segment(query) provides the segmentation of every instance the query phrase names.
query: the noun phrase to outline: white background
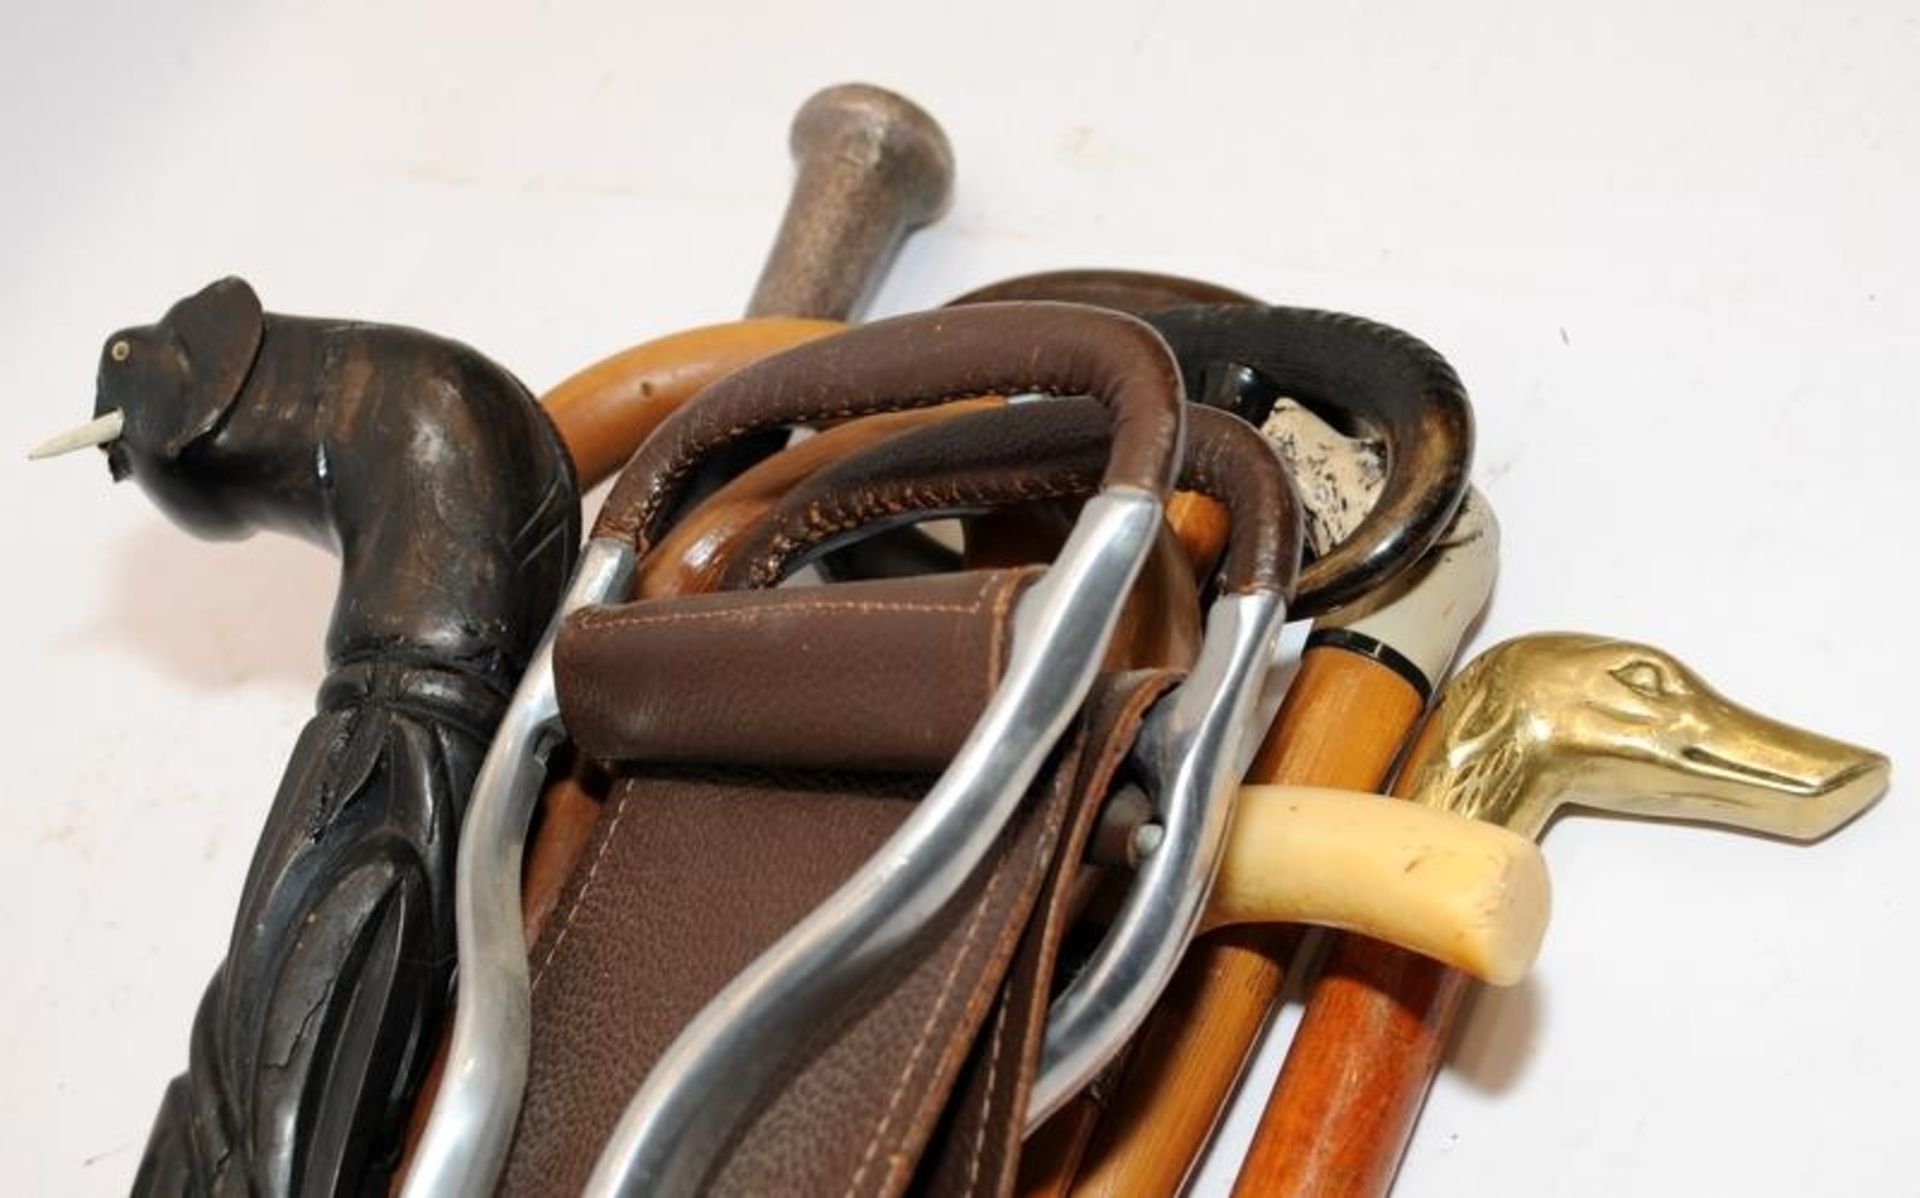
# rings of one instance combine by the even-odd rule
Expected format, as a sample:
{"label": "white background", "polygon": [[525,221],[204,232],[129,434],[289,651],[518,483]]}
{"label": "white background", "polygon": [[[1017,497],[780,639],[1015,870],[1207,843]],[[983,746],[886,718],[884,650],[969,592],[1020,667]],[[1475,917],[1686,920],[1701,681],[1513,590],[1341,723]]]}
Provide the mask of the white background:
{"label": "white background", "polygon": [[789,114],[818,85],[863,78],[908,92],[946,123],[959,157],[959,198],[944,223],[912,242],[875,311],[918,308],[1006,274],[1068,265],[1124,265],[1201,275],[1281,301],[1356,311],[1414,330],[1449,356],[1473,390],[1481,425],[1476,476],[1505,523],[1505,572],[1479,644],[1531,629],[1575,628],[1644,638],[1674,649],[1737,699],[1894,756],[1896,788],[1880,808],[1813,849],[1688,828],[1569,818],[1549,835],[1557,918],[1534,980],[1480,1001],[1428,1108],[1399,1189],[1404,1194],[1920,1193],[1910,1162],[1920,1068],[1914,997],[1920,818],[1898,779],[1919,748],[1909,706],[1920,314],[1920,18],[1910,4],[1653,3],[1413,5],[909,4],[38,4],[9,0],[0,39],[0,476],[6,831],[0,838],[0,1188],[19,1194],[123,1192],[226,931],[257,827],[314,690],[335,568],[326,556],[278,538],[217,547],[189,541],[90,455],[28,467],[25,446],[87,415],[101,338],[227,272],[244,274],[272,310],[410,322],[471,341],[539,387],[626,343],[738,312],[785,200]]}

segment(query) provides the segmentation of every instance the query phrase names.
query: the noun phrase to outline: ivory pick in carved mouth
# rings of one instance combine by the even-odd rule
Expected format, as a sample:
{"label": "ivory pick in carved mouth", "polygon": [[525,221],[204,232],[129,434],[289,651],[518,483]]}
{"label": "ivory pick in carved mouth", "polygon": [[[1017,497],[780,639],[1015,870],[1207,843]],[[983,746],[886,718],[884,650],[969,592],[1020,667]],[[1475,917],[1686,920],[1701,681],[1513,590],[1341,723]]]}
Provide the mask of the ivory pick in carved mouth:
{"label": "ivory pick in carved mouth", "polygon": [[29,450],[27,456],[29,460],[40,460],[60,456],[91,447],[109,445],[122,435],[125,422],[124,412],[114,409],[92,420],[51,437]]}

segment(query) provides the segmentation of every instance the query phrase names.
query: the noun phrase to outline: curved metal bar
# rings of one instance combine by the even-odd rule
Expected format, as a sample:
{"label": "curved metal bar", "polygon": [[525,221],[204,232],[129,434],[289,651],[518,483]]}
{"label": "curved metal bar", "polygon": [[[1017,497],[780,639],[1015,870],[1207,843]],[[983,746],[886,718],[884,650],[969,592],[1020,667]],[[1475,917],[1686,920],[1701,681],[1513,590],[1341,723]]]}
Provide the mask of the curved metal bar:
{"label": "curved metal bar", "polygon": [[529,976],[522,922],[521,870],[526,834],[544,781],[548,754],[564,736],[554,681],[554,638],[566,616],[580,607],[615,600],[630,590],[634,569],[633,547],[617,538],[589,539],[564,597],[515,692],[473,785],[458,854],[454,898],[459,964],[454,1024],[446,1071],[402,1193],[407,1198],[491,1192],[504,1163],[525,1086],[530,1048]]}
{"label": "curved metal bar", "polygon": [[1226,843],[1243,762],[1242,746],[1252,713],[1273,665],[1286,615],[1285,598],[1272,590],[1223,595],[1210,606],[1202,652],[1186,680],[1150,712],[1131,753],[1164,834],[1140,867],[1117,915],[1090,959],[1052,1004],[1037,1078],[1025,1117],[1029,1132],[1087,1085],[1138,1029],[1170,979],[1199,923]]}
{"label": "curved metal bar", "polygon": [[1092,685],[1122,604],[1156,535],[1163,507],[1158,498],[1145,490],[1114,486],[1090,499],[1058,559],[1016,605],[1010,662],[1002,683],[946,772],[908,820],[850,880],[729,984],[674,1041],[631,1102],[604,1148],[586,1189],[588,1195],[693,1195],[707,1185],[743,1120],[824,1026],[831,1026],[853,993],[925,930],[977,869]]}

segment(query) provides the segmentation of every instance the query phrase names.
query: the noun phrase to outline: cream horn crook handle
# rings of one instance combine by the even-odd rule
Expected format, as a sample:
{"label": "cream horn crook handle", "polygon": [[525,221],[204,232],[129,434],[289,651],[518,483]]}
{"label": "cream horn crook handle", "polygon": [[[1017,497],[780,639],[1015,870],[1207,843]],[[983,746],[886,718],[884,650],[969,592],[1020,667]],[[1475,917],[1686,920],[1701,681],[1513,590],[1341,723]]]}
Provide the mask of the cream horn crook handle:
{"label": "cream horn crook handle", "polygon": [[1536,958],[1550,915],[1550,887],[1543,857],[1532,841],[1499,827],[1444,811],[1371,794],[1324,788],[1262,785],[1241,788],[1224,858],[1203,920],[1206,928],[1249,922],[1306,923],[1358,932],[1432,958],[1494,985],[1513,985],[1525,975]]}

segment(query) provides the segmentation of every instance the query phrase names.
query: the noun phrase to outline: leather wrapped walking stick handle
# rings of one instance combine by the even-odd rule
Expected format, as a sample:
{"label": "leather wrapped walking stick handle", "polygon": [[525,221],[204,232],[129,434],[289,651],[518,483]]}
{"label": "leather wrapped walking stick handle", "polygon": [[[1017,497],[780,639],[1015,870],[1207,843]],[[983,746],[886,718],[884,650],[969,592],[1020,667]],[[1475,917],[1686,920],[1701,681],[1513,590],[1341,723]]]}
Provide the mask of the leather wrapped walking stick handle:
{"label": "leather wrapped walking stick handle", "polygon": [[631,541],[644,556],[696,468],[709,453],[743,436],[766,429],[924,407],[982,395],[1032,392],[1093,396],[1110,410],[1112,441],[1100,487],[1136,489],[1165,501],[1179,457],[1181,414],[1164,400],[1180,386],[1175,364],[1158,334],[1135,318],[1088,307],[1037,303],[993,305],[891,318],[787,351],[732,374],[663,423],[622,472],[595,527],[594,536]]}
{"label": "leather wrapped walking stick handle", "polygon": [[[833,464],[792,489],[771,509],[730,566],[723,587],[767,586],[819,553],[892,524],[987,511],[1022,503],[1090,494],[1097,484],[1112,434],[1105,415],[1094,401],[1076,398],[988,410],[898,435]],[[1272,445],[1250,426],[1228,413],[1189,405],[1188,442],[1176,485],[1214,498],[1229,508],[1233,531],[1218,575],[1223,593],[1288,592],[1298,571],[1302,541],[1300,509]]]}

